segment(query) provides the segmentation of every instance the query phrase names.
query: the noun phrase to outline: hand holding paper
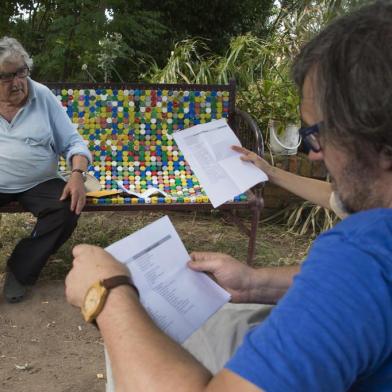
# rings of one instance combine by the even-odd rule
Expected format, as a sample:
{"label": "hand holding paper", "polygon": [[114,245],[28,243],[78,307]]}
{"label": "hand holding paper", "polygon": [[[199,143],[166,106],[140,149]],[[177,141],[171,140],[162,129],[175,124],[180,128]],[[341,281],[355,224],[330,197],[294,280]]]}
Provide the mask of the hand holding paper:
{"label": "hand holding paper", "polygon": [[110,246],[105,249],[118,260],[127,265],[132,275],[133,280],[139,291],[141,303],[157,325],[177,342],[182,343],[214,313],[230,299],[230,295],[205,274],[193,271],[186,266],[190,257],[168,217],[166,216]]}
{"label": "hand holding paper", "polygon": [[249,162],[245,162],[240,159],[241,154],[235,151],[230,147],[234,145],[241,146],[239,140],[223,118],[221,119],[175,132],[173,136],[178,146],[194,172],[208,196],[212,204],[215,208],[227,201],[244,192],[258,183],[269,180],[266,174]]}

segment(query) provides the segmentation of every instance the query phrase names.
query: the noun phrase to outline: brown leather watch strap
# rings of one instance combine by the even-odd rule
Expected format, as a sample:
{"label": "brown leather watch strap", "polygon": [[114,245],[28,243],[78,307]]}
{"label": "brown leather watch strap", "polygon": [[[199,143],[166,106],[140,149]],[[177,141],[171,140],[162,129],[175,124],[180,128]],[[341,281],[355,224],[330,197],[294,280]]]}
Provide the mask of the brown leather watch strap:
{"label": "brown leather watch strap", "polygon": [[136,292],[138,296],[140,296],[137,288],[133,283],[131,277],[130,277],[126,275],[116,275],[118,276],[113,276],[113,277],[102,280],[102,285],[108,290],[112,289],[121,285],[128,285],[132,287]]}
{"label": "brown leather watch strap", "polygon": [[87,172],[83,170],[78,168],[74,168],[76,169],[72,169],[71,172],[71,173],[76,172],[80,173],[81,174],[85,173]]}

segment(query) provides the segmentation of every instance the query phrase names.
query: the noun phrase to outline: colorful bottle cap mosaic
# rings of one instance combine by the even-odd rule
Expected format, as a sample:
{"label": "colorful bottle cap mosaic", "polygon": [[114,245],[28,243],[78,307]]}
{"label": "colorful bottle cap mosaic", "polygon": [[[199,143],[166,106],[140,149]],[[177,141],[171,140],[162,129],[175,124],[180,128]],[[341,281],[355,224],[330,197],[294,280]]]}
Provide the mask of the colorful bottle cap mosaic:
{"label": "colorful bottle cap mosaic", "polygon": [[[172,135],[174,131],[216,119],[227,118],[229,113],[229,91],[191,91],[163,89],[140,89],[136,88],[124,89],[97,88],[93,89],[59,89],[52,90],[87,143],[94,159],[88,171],[99,180],[103,190],[118,189],[118,180],[129,190],[140,193],[151,187],[155,187],[167,193],[170,197],[153,197],[146,199],[118,196],[105,199],[94,199],[93,203],[135,204],[146,203],[205,203],[209,201],[195,176],[174,141]],[[60,163],[60,170],[66,170],[64,159]],[[235,200],[246,200],[246,195],[240,195]]]}

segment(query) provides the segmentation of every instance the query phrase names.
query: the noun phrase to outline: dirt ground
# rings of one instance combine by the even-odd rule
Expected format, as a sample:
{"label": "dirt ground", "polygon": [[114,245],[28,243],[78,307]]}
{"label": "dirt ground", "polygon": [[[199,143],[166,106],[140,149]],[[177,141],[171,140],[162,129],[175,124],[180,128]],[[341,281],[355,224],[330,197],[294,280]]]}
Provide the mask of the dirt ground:
{"label": "dirt ground", "polygon": [[[71,307],[65,302],[63,281],[51,281],[39,282],[29,293],[25,301],[18,304],[7,304],[0,293],[0,391],[15,392],[80,392],[84,391],[95,392],[105,391],[105,367],[103,345],[99,333],[93,326],[85,324],[78,310]],[[0,288],[2,293],[3,279],[1,279]]]}
{"label": "dirt ground", "polygon": [[[25,300],[18,304],[7,304],[2,296],[3,278],[1,273],[5,267],[5,263],[17,241],[31,231],[33,220],[28,214],[3,214],[1,222],[0,251],[0,392],[105,392],[105,368],[103,344],[98,332],[93,326],[85,324],[78,310],[71,307],[64,299],[64,278],[71,265],[71,249],[76,243],[85,242],[105,246],[143,227],[162,215],[141,213],[132,215],[107,213],[99,214],[87,214],[82,217],[72,238],[53,256],[41,275],[39,282],[28,294]],[[219,216],[213,215],[174,213],[170,216],[188,250],[223,251],[241,260],[245,260],[247,251],[247,237],[238,233],[238,228],[229,224]],[[286,226],[264,225],[259,232],[256,253],[256,265],[290,265],[297,261],[302,260],[307,251],[310,239],[306,236],[299,236],[288,233]],[[106,230],[96,230],[102,227]]]}

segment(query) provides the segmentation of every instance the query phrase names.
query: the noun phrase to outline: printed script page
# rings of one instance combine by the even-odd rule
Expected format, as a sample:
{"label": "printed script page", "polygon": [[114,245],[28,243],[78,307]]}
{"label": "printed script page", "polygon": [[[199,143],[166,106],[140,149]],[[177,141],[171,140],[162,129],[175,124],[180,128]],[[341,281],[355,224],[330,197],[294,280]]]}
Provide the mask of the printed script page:
{"label": "printed script page", "polygon": [[258,183],[269,180],[266,174],[250,162],[245,162],[240,159],[241,154],[236,152],[231,149],[232,145],[241,146],[240,141],[228,125],[225,119],[221,119],[198,125],[174,133],[174,138],[179,148],[195,173],[208,196],[214,208],[242,193]]}
{"label": "printed script page", "polygon": [[105,249],[130,269],[134,282],[140,293],[141,303],[154,321],[161,329],[179,343],[183,342],[213,314],[230,299],[230,295],[205,274],[190,270],[186,265],[190,257],[169,218],[165,216],[127,237],[109,246]]}

